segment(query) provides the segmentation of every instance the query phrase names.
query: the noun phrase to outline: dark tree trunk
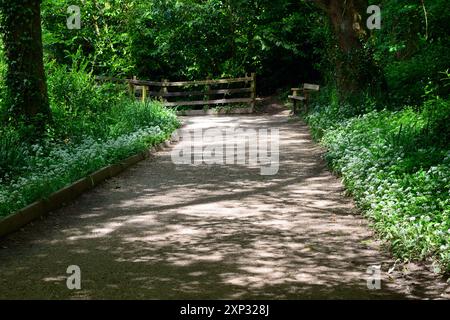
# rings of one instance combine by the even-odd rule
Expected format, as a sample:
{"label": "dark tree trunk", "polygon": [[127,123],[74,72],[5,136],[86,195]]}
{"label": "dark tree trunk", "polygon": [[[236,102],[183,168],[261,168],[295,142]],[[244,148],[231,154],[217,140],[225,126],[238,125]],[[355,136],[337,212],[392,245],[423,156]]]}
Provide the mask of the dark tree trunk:
{"label": "dark tree trunk", "polygon": [[49,105],[43,60],[43,52],[40,7],[41,0],[0,0],[0,6],[2,18],[1,24],[6,58],[8,66],[7,70],[6,83],[8,89],[10,106],[9,111],[10,115],[15,118],[23,118],[26,122],[31,123],[39,127],[43,127],[44,123],[50,119],[51,114]]}
{"label": "dark tree trunk", "polygon": [[368,4],[367,0],[314,0],[326,13],[330,19],[331,23],[336,39],[338,49],[335,54],[336,72],[336,81],[339,91],[345,96],[349,95],[373,88],[376,83],[379,79],[380,72],[371,55],[364,46],[367,37],[365,17]]}

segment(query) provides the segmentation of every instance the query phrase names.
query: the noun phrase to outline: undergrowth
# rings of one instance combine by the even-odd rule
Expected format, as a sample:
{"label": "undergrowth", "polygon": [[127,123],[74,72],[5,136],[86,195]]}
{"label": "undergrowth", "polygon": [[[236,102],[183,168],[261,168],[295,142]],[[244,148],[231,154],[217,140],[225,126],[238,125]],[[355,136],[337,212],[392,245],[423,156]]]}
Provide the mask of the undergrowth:
{"label": "undergrowth", "polygon": [[327,149],[326,158],[333,170],[342,176],[345,185],[381,237],[389,243],[393,253],[399,258],[405,260],[433,260],[437,270],[450,272],[450,129],[448,125],[450,118],[450,101],[436,97],[428,100],[422,107],[411,107],[398,111],[378,110],[374,107],[370,107],[371,111],[363,112],[359,115],[351,115],[336,105],[318,106],[305,117],[314,135]]}
{"label": "undergrowth", "polygon": [[144,103],[138,102],[120,93],[127,91],[122,88],[107,84],[100,85],[94,82],[94,78],[86,69],[86,65],[82,63],[69,68],[51,63],[47,65],[49,77],[48,81],[53,121],[47,125],[44,136],[36,137],[33,128],[20,122],[3,120],[4,125],[0,127],[0,217],[8,215],[39,199],[46,197],[55,191],[107,165],[116,163],[131,155],[144,150],[152,145],[166,140],[179,125],[175,113],[156,101]]}

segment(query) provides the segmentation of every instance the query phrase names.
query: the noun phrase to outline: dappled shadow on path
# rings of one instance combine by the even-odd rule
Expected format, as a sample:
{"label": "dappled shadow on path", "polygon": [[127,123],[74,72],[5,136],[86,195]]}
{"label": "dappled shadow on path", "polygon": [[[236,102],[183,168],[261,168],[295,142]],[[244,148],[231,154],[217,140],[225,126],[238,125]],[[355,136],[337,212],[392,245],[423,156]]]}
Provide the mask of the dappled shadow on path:
{"label": "dappled shadow on path", "polygon": [[[161,152],[156,158],[145,161],[82,197],[77,202],[1,242],[0,259],[0,298],[54,298],[241,299],[384,298],[439,297],[446,287],[426,272],[406,281],[397,271],[387,274],[394,261],[382,250],[349,199],[343,195],[344,190],[340,182],[328,172],[321,158],[322,150],[312,142],[306,126],[281,115],[277,116],[204,117],[187,119],[188,128],[209,127],[280,128],[281,143],[279,174],[272,176],[261,176],[258,168],[240,166],[174,165],[168,152]],[[82,271],[83,289],[75,292],[67,290],[65,285],[66,269],[68,265],[79,265]],[[372,265],[382,265],[382,290],[368,290],[366,269]]]}

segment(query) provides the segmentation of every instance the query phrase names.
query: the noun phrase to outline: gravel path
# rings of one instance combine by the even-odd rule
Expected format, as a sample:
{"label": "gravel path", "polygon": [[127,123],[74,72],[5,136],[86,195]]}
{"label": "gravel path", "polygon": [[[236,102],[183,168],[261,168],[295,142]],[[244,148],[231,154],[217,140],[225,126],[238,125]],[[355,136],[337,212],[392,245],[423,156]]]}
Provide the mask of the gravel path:
{"label": "gravel path", "polygon": [[[394,266],[394,261],[378,243],[349,198],[345,196],[342,184],[327,169],[321,157],[323,151],[311,139],[304,123],[290,120],[286,113],[275,115],[185,118],[187,128],[280,128],[280,169],[276,176],[262,176],[258,168],[239,165],[176,165],[172,163],[169,150],[163,151],[81,197],[78,201],[0,241],[0,298],[84,299],[226,299],[393,298],[449,298],[448,284],[422,266],[410,264],[397,267],[388,275],[388,270]],[[66,286],[66,270],[69,265],[77,265],[81,268],[82,290],[68,290]],[[366,269],[371,265],[382,265],[381,290],[368,290]]]}

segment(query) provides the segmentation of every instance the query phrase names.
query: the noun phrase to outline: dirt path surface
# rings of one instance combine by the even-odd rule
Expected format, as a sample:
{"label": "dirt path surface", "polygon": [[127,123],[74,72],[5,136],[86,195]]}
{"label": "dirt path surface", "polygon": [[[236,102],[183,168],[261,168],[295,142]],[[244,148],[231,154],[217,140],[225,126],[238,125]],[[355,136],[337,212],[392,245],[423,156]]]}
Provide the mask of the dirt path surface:
{"label": "dirt path surface", "polygon": [[[176,165],[172,163],[169,150],[161,152],[83,196],[76,202],[0,241],[0,298],[159,299],[229,299],[390,298],[449,298],[448,284],[424,268],[415,265],[403,266],[388,274],[395,261],[382,249],[348,197],[344,197],[343,185],[327,169],[321,157],[323,151],[311,140],[307,127],[299,121],[291,121],[285,112],[273,115],[215,117],[194,117],[186,119],[186,128],[280,128],[280,167],[277,176],[261,176],[259,169],[236,165]],[[70,264],[81,267],[82,290],[72,291],[66,288],[66,269]],[[381,290],[368,290],[367,285],[367,270],[370,265],[382,265]]]}

